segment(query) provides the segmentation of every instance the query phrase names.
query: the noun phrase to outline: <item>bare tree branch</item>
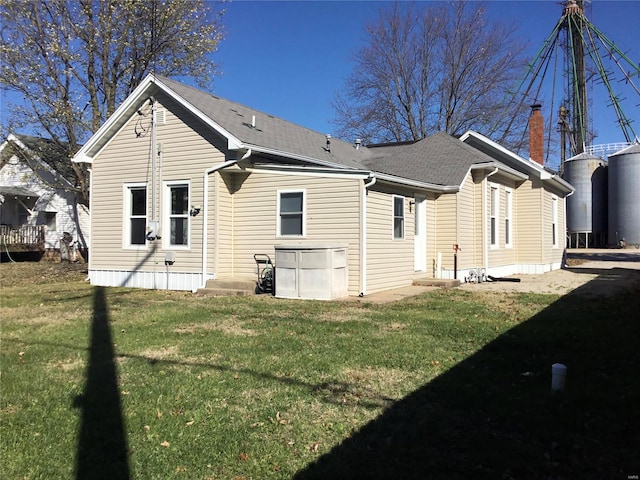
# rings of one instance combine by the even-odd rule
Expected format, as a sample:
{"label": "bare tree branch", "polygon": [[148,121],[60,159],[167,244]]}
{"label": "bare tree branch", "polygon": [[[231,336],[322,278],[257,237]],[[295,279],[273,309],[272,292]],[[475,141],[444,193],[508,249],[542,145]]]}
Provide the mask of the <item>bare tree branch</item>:
{"label": "bare tree branch", "polygon": [[491,135],[505,125],[510,114],[526,120],[526,111],[506,112],[505,107],[508,97],[507,93],[524,67],[524,45],[518,42],[513,26],[487,21],[481,4],[461,1],[424,7],[398,3],[390,10],[382,10],[376,22],[366,27],[367,43],[356,55],[354,73],[348,78],[344,90],[335,96],[333,103],[337,135],[351,139],[358,137],[368,142],[378,142],[418,140],[437,131],[445,131],[453,135],[459,135],[472,128]]}
{"label": "bare tree branch", "polygon": [[[217,66],[211,57],[222,38],[221,12],[214,11],[214,3],[204,0],[0,0],[0,82],[4,88],[22,95],[25,103],[13,106],[9,121],[14,128],[29,128],[32,133],[49,138],[66,152],[69,159],[115,110],[118,104],[131,93],[151,70],[163,75],[192,77],[202,86],[210,85]],[[75,188],[80,190],[82,199],[88,204],[89,185],[86,167],[82,165],[71,165],[76,174]]]}

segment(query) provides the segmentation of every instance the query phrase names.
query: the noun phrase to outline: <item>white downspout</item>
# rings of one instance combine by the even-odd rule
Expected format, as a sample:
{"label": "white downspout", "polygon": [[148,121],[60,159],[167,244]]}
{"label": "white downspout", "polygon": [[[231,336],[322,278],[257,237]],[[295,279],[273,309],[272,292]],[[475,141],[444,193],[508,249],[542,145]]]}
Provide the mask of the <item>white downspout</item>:
{"label": "white downspout", "polygon": [[203,223],[202,246],[202,276],[200,288],[205,288],[207,280],[206,275],[207,262],[208,244],[208,235],[207,237],[209,211],[208,210],[208,194],[209,176],[213,173],[247,159],[252,153],[252,149],[247,149],[244,155],[239,159],[227,161],[209,168],[203,173],[203,202],[202,206],[203,212]]}
{"label": "white downspout", "polygon": [[362,208],[361,231],[361,289],[360,296],[366,295],[367,291],[367,193],[368,189],[376,183],[377,179],[376,177],[372,175],[371,181],[363,185],[362,196]]}
{"label": "white downspout", "polygon": [[[152,160],[152,164],[151,168],[152,172],[151,176],[152,182],[151,186],[152,190],[151,194],[152,200],[152,222],[157,222],[156,213],[156,183],[157,179],[156,162],[156,110],[157,112],[156,102],[154,97],[150,97],[152,115],[151,120],[151,128]],[[160,232],[156,232],[157,235]]]}
{"label": "white downspout", "polygon": [[488,226],[487,217],[487,192],[488,178],[498,172],[499,168],[495,167],[493,171],[486,175],[484,182],[483,209],[483,239],[482,243],[483,247],[483,261],[485,274],[488,274],[489,270],[489,263],[488,254],[489,246],[487,240],[487,224]]}

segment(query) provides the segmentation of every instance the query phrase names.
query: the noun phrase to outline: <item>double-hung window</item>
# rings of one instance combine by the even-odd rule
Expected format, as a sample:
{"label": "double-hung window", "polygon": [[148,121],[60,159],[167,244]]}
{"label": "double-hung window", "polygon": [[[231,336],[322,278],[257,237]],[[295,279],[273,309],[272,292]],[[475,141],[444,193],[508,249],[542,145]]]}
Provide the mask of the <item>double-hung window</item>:
{"label": "double-hung window", "polygon": [[498,217],[499,193],[497,185],[490,185],[490,243],[491,247],[498,247]]}
{"label": "double-hung window", "polygon": [[504,224],[505,230],[505,247],[512,247],[512,190],[508,188],[509,189],[505,189],[505,220]]}
{"label": "double-hung window", "polygon": [[172,247],[176,246],[185,247],[189,246],[190,204],[189,183],[172,183],[166,185],[165,191],[166,205],[165,214],[167,218],[165,220],[169,227],[168,238],[168,242],[167,246]]}
{"label": "double-hung window", "polygon": [[398,196],[393,196],[393,239],[404,239],[405,212],[404,205],[404,197]]}
{"label": "double-hung window", "polygon": [[126,217],[125,232],[125,238],[124,240],[125,246],[144,246],[146,242],[147,210],[147,189],[145,184],[138,184],[134,185],[125,185],[125,212]]}
{"label": "double-hung window", "polygon": [[303,237],[305,234],[305,216],[304,212],[305,206],[305,191],[301,190],[297,191],[278,191],[278,236],[292,236]]}

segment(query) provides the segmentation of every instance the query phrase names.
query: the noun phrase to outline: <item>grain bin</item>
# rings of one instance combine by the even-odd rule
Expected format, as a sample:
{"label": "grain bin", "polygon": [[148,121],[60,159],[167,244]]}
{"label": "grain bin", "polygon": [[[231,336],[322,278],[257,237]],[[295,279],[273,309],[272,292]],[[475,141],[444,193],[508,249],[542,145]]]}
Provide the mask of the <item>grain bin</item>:
{"label": "grain bin", "polygon": [[608,171],[609,181],[608,189],[609,209],[608,234],[609,244],[620,245],[640,245],[640,144],[634,144],[608,157],[609,165]]}
{"label": "grain bin", "polygon": [[564,179],[575,188],[575,193],[567,198],[567,229],[571,248],[586,248],[606,245],[607,221],[607,163],[601,158],[588,153],[582,153],[565,161],[564,168]]}

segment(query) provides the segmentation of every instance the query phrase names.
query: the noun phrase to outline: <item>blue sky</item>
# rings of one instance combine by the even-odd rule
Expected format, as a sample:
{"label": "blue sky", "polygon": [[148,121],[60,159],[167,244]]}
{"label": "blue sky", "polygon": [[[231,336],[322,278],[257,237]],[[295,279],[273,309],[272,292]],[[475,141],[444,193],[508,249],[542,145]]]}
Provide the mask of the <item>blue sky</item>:
{"label": "blue sky", "polygon": [[[222,75],[214,80],[214,91],[218,95],[324,133],[331,133],[334,127],[331,122],[334,116],[330,103],[334,94],[344,86],[345,79],[353,69],[353,55],[364,43],[364,25],[376,18],[381,8],[389,8],[393,3],[383,1],[254,1],[235,0],[227,4],[224,19],[227,35],[215,57],[221,64]],[[535,55],[551,32],[562,13],[561,1],[552,0],[524,1],[494,1],[485,2],[489,17],[516,24],[520,37],[529,45],[531,56]],[[589,17],[592,23],[636,62],[640,64],[640,1],[593,0]],[[595,143],[624,142],[623,134],[617,130],[614,111],[606,107],[606,92],[596,85],[594,89],[594,125],[599,135]],[[640,96],[635,96],[635,102],[624,106],[625,114],[634,120],[635,133],[640,132]]]}
{"label": "blue sky", "polygon": [[[363,45],[365,24],[374,20],[381,9],[393,6],[389,1],[256,1],[234,0],[224,5],[227,12],[223,18],[227,35],[214,57],[220,64],[221,75],[214,79],[214,92],[218,95],[324,133],[333,133],[331,100],[352,70],[355,52]],[[538,51],[562,14],[561,0],[495,1],[485,2],[489,17],[516,24],[521,38],[529,44],[531,57]],[[636,62],[640,64],[640,0],[594,0],[591,4],[590,20]],[[595,144],[625,141],[615,122],[615,113],[607,106],[604,90],[597,84],[594,90],[594,125],[599,134]],[[630,95],[623,92],[630,100],[624,104],[625,115],[633,119],[636,133],[640,132],[640,97],[632,91]]]}

